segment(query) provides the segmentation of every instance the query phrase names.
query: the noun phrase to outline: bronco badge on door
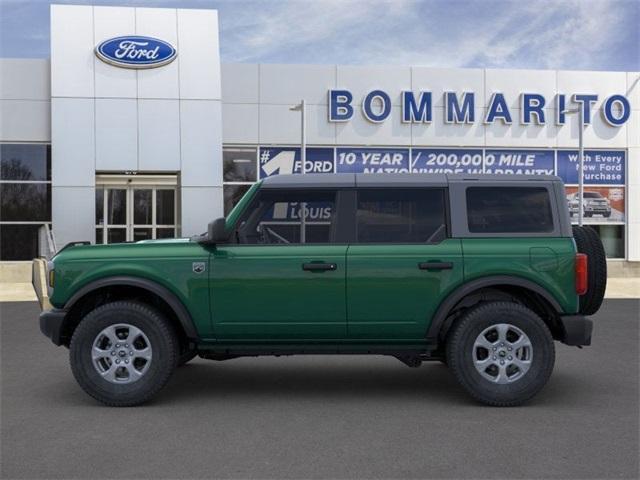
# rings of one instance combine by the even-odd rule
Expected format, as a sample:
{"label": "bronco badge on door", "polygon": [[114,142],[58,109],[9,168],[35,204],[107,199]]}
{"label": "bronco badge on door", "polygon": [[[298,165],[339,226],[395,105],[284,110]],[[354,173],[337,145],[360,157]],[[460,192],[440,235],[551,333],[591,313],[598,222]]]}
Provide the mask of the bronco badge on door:
{"label": "bronco badge on door", "polygon": [[204,272],[206,267],[204,262],[193,262],[192,267],[193,272],[198,274]]}

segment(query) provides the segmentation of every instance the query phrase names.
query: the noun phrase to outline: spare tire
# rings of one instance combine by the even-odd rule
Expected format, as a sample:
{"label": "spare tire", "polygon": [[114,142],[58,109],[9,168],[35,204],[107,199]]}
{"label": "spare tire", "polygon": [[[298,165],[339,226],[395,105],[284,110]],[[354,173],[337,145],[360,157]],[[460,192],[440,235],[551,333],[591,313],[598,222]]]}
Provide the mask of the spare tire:
{"label": "spare tire", "polygon": [[580,297],[580,313],[584,315],[593,315],[598,311],[603,301],[606,288],[607,278],[607,269],[606,256],[603,245],[597,233],[593,228],[586,226],[573,226],[573,234],[577,249],[579,253],[583,253],[587,255],[587,264],[588,288],[586,293]]}

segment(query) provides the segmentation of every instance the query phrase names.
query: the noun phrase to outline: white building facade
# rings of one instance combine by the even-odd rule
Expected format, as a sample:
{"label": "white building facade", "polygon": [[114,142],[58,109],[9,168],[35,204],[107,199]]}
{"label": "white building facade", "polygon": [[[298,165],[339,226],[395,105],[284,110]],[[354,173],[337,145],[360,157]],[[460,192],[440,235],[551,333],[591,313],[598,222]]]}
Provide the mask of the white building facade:
{"label": "white building facade", "polygon": [[[426,67],[313,65],[219,64],[218,19],[215,10],[161,9],[53,5],[51,13],[51,60],[0,59],[0,151],[3,157],[0,184],[0,266],[29,260],[42,249],[42,224],[52,228],[57,245],[84,240],[101,243],[190,235],[205,231],[207,222],[227,212],[250,185],[266,176],[284,173],[301,173],[301,113],[290,108],[305,100],[306,172],[438,172],[558,174],[565,180],[573,214],[577,220],[578,108],[585,114],[585,221],[599,231],[614,269],[624,270],[640,260],[640,73],[432,68]],[[152,43],[135,51],[137,61],[157,54],[153,42],[175,49],[174,56],[155,68],[132,68],[96,54],[96,48],[116,38],[116,55],[123,41]]]}

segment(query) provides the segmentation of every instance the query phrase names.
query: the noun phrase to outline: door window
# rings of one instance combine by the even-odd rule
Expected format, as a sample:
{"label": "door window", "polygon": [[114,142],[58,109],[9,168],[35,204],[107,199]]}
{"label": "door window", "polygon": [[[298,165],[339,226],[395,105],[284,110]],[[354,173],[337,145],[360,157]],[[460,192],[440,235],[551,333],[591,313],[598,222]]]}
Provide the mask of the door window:
{"label": "door window", "polygon": [[336,191],[307,191],[301,192],[280,190],[271,192],[263,191],[249,209],[238,230],[238,242],[245,244],[323,244],[330,243],[332,239],[336,216],[335,211]]}
{"label": "door window", "polygon": [[356,217],[357,239],[358,243],[436,243],[446,238],[446,217],[445,210],[444,189],[438,188],[404,189],[363,189],[358,191]]}

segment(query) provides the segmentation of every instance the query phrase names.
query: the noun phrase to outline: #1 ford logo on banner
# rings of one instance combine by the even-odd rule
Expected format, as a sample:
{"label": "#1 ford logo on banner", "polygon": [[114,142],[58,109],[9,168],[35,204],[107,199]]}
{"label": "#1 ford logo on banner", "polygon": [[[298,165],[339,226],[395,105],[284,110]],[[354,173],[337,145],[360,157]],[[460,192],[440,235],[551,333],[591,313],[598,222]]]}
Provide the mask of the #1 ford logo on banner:
{"label": "#1 ford logo on banner", "polygon": [[103,41],[95,49],[96,56],[105,62],[118,67],[137,69],[154,68],[162,66],[167,64],[174,60],[177,55],[176,49],[171,45],[165,41],[150,37],[140,36],[122,36]]}

